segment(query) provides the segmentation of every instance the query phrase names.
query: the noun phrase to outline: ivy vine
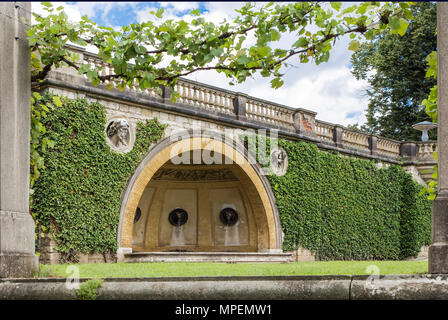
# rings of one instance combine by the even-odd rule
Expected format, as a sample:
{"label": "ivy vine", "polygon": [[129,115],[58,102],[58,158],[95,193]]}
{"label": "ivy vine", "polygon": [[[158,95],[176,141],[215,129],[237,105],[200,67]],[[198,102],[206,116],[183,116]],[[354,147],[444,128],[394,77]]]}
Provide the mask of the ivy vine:
{"label": "ivy vine", "polygon": [[[267,175],[275,196],[284,235],[283,250],[288,251],[301,247],[314,251],[320,260],[342,260],[401,259],[418,254],[422,245],[431,244],[431,201],[424,195],[419,192],[424,188],[413,180],[411,175],[405,172],[400,166],[394,165],[379,169],[374,161],[357,158],[343,157],[337,153],[320,151],[315,144],[278,139],[278,145],[288,153],[288,169],[284,176]],[[251,152],[255,155],[257,144],[252,144]],[[267,138],[264,142],[268,147],[271,143]],[[260,163],[266,160],[257,155]],[[255,140],[258,144],[260,136]]]}
{"label": "ivy vine", "polygon": [[62,253],[63,260],[76,261],[78,253],[115,253],[117,244],[117,228],[119,220],[121,195],[129,178],[134,172],[136,167],[151,145],[163,137],[166,126],[154,119],[138,123],[136,130],[136,139],[132,151],[122,154],[113,151],[107,144],[104,130],[106,123],[106,107],[96,102],[89,102],[85,99],[74,100],[59,96],[61,103],[59,107],[53,104],[54,96],[47,94],[42,96],[42,102],[51,108],[42,122],[46,130],[40,137],[41,141],[50,140],[55,142],[53,148],[42,148],[41,152],[45,165],[45,170],[41,170],[41,176],[35,181],[32,205],[32,212],[40,233],[49,232],[57,244],[56,249]]}

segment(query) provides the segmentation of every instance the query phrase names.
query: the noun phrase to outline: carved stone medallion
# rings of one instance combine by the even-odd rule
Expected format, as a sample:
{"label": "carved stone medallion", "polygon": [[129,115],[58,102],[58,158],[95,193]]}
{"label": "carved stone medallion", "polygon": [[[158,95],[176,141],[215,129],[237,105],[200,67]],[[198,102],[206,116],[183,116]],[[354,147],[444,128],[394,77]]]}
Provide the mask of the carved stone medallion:
{"label": "carved stone medallion", "polygon": [[114,119],[109,122],[106,128],[107,141],[111,148],[118,152],[127,152],[132,149],[133,137],[131,127],[127,120],[122,118]]}
{"label": "carved stone medallion", "polygon": [[276,176],[281,176],[285,174],[287,170],[288,162],[287,154],[286,151],[280,148],[277,148],[271,151],[271,168],[274,174],[278,175]]}

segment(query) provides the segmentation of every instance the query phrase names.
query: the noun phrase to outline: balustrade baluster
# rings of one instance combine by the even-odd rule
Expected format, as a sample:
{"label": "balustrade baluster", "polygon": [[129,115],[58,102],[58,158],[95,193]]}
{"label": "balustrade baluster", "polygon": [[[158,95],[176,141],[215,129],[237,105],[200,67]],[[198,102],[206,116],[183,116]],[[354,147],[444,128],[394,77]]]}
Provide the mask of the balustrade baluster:
{"label": "balustrade baluster", "polygon": [[191,105],[195,104],[193,102],[193,92],[192,87],[191,85],[187,83],[186,85],[187,93],[187,104],[191,104]]}
{"label": "balustrade baluster", "polygon": [[209,91],[208,94],[208,101],[207,101],[210,107],[212,107],[213,110],[218,111],[219,111],[219,107],[218,109],[216,105],[214,102],[214,98],[216,93],[212,91]]}
{"label": "balustrade baluster", "polygon": [[193,104],[194,106],[198,106],[198,92],[197,87],[193,86],[192,85],[193,95]]}

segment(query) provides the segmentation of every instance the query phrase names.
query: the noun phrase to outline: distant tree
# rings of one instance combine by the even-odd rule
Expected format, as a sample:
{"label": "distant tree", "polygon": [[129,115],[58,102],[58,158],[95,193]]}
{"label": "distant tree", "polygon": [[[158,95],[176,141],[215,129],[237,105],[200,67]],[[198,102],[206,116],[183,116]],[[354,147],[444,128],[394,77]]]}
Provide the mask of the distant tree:
{"label": "distant tree", "polygon": [[[369,98],[368,108],[366,113],[367,123],[360,127],[362,131],[400,140],[420,140],[421,133],[413,129],[412,125],[421,121],[432,121],[426,113],[421,101],[428,96],[431,88],[436,84],[436,79],[425,77],[427,67],[426,58],[436,47],[437,43],[436,30],[436,4],[429,2],[421,2],[415,4],[412,8],[414,18],[411,20],[405,35],[401,36],[384,32],[375,35],[373,39],[361,45],[358,51],[353,54],[351,59],[353,67],[352,73],[358,79],[368,80],[369,86],[366,92]],[[432,130],[429,137],[436,140],[436,130]]]}

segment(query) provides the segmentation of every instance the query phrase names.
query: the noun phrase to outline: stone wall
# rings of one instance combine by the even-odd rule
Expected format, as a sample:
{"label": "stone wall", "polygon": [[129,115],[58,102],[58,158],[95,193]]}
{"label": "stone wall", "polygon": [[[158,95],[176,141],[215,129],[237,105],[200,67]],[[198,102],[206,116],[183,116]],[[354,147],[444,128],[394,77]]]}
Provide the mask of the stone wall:
{"label": "stone wall", "polygon": [[[56,264],[65,262],[62,256],[55,248],[57,245],[54,239],[53,240],[49,234],[44,234],[44,236],[39,236],[39,263],[46,264]],[[79,263],[94,263],[117,262],[116,254],[105,254],[97,253],[95,254],[80,254],[78,258]]]}
{"label": "stone wall", "polygon": [[309,250],[300,247],[295,250],[288,253],[292,253],[293,259],[293,261],[298,262],[305,262],[318,260],[313,252]]}

